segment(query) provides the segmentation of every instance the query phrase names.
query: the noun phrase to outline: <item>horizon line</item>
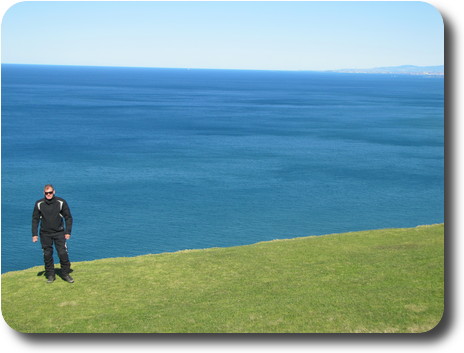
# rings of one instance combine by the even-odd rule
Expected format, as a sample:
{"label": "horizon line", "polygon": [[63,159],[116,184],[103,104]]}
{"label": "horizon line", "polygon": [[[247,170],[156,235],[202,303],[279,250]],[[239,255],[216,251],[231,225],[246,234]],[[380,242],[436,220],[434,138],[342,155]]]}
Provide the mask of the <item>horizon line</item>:
{"label": "horizon line", "polygon": [[264,69],[242,68],[212,68],[190,67],[170,67],[148,66],[136,66],[114,65],[100,65],[78,64],[46,64],[24,63],[16,63],[0,62],[1,65],[47,66],[55,66],[78,67],[97,67],[106,68],[104,67],[113,68],[129,68],[162,69],[173,69],[196,70],[222,70],[245,71],[276,71],[299,72],[326,72],[343,73],[344,70],[371,70],[385,68],[390,68],[413,67],[417,68],[432,67],[444,67],[444,64],[434,65],[417,65],[407,64],[387,66],[379,66],[368,68],[348,68],[326,69]]}

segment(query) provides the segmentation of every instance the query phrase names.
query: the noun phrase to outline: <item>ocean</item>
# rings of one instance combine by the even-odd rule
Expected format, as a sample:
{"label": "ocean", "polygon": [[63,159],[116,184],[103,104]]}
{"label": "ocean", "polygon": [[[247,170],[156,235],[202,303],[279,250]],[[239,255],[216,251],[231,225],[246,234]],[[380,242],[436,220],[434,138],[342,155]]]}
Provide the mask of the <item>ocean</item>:
{"label": "ocean", "polygon": [[73,234],[68,246],[71,262],[203,248],[236,246],[277,239],[392,227],[407,227],[444,222],[444,82],[443,77],[309,72],[52,66],[2,64],[1,217],[2,273],[43,265],[41,246],[31,241],[31,218],[34,202],[42,197],[43,185],[53,183],[57,195],[67,200],[74,218]]}

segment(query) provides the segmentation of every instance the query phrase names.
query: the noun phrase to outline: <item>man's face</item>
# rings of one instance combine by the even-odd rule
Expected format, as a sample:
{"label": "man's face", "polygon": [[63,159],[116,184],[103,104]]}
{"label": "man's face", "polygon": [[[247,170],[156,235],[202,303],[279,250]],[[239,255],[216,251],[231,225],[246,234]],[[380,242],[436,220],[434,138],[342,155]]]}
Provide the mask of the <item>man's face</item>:
{"label": "man's face", "polygon": [[55,193],[54,189],[50,187],[49,187],[45,189],[44,192],[46,199],[50,199],[49,200],[53,198]]}

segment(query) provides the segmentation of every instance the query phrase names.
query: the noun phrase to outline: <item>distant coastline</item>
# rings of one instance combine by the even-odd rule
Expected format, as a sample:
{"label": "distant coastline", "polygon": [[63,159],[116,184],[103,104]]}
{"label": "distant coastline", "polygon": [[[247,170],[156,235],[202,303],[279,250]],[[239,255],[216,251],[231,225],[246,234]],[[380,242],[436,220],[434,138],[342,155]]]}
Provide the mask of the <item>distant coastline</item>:
{"label": "distant coastline", "polygon": [[379,74],[390,74],[413,75],[417,75],[440,76],[444,76],[444,65],[432,66],[423,66],[405,65],[400,66],[384,67],[371,68],[369,69],[350,69],[330,70],[326,72],[348,73]]}

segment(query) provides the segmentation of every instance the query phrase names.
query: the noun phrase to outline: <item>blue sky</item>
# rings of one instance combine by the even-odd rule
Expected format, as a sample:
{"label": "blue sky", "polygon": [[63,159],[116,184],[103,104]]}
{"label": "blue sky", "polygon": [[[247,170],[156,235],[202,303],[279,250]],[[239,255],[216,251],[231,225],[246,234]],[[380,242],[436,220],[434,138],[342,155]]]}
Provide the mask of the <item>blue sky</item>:
{"label": "blue sky", "polygon": [[2,24],[2,63],[163,67],[281,70],[323,70],[404,65],[442,65],[444,61],[444,35],[443,20],[435,8],[425,2],[285,2],[89,2],[21,2],[11,7],[4,16]]}

